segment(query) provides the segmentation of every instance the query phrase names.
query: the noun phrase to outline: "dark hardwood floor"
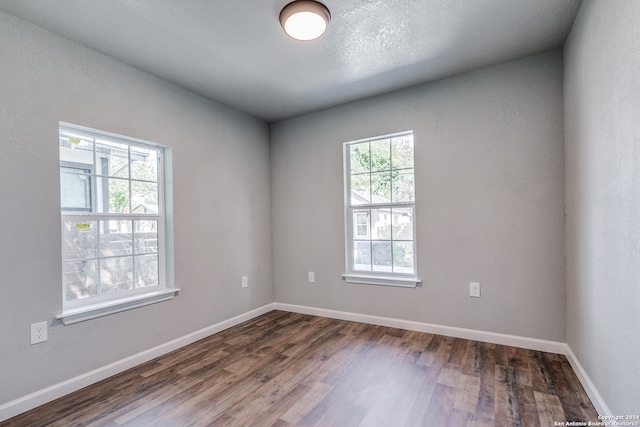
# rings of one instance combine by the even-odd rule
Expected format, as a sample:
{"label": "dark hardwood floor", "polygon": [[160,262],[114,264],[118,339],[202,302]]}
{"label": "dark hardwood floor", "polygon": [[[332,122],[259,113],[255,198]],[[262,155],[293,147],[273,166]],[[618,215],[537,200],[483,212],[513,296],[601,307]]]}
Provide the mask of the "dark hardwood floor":
{"label": "dark hardwood floor", "polygon": [[578,421],[598,421],[598,415],[565,357],[561,355],[423,333],[278,311],[273,311],[11,419],[0,424],[4,426],[347,426],[429,426],[436,427],[459,426],[553,426],[555,422]]}

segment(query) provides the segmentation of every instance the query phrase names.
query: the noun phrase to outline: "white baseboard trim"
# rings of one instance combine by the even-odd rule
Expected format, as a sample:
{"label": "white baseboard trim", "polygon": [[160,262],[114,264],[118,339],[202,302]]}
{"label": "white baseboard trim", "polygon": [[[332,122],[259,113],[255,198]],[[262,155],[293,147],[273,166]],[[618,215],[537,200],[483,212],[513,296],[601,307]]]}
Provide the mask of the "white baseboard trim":
{"label": "white baseboard trim", "polygon": [[0,422],[8,419],[85,387],[158,357],[241,323],[274,310],[274,305],[271,303],[197,331],[118,361],[30,394],[4,404],[0,406]]}
{"label": "white baseboard trim", "polygon": [[553,353],[564,354],[567,347],[566,343],[483,331],[456,327],[425,323],[370,315],[353,313],[288,304],[274,303],[274,309],[351,321],[429,333],[510,346]]}
{"label": "white baseboard trim", "polygon": [[565,355],[592,402],[599,415],[604,416],[612,416],[613,414],[598,391],[569,345],[566,343],[566,351]]}

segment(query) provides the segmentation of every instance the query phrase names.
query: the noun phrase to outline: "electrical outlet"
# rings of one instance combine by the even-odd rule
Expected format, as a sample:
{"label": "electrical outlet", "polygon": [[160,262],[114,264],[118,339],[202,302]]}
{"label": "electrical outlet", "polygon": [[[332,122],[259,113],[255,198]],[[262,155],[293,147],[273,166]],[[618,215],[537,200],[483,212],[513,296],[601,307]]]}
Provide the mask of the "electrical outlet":
{"label": "electrical outlet", "polygon": [[242,276],[242,282],[241,280],[242,286],[242,288],[247,288],[248,286],[248,277],[246,276]]}
{"label": "electrical outlet", "polygon": [[470,297],[473,297],[480,298],[481,294],[479,293],[481,292],[480,283],[476,282],[471,282],[470,281],[469,286]]}
{"label": "electrical outlet", "polygon": [[47,341],[47,321],[31,324],[31,344],[35,344]]}
{"label": "electrical outlet", "polygon": [[308,272],[308,282],[311,283],[315,283],[315,273],[313,272]]}

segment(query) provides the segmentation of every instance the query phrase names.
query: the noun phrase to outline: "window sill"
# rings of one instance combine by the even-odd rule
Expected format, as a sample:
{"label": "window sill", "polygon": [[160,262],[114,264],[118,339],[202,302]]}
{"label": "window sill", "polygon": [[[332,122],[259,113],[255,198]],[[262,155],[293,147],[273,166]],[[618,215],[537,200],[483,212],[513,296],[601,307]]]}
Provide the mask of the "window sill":
{"label": "window sill", "polygon": [[67,310],[55,317],[62,321],[64,325],[68,325],[132,309],[173,299],[180,290],[178,287],[171,289],[165,289],[158,291],[110,301]]}
{"label": "window sill", "polygon": [[416,288],[421,284],[421,280],[415,277],[405,277],[379,276],[358,274],[354,274],[343,274],[342,276],[345,281],[349,283],[354,283],[376,285],[412,288]]}

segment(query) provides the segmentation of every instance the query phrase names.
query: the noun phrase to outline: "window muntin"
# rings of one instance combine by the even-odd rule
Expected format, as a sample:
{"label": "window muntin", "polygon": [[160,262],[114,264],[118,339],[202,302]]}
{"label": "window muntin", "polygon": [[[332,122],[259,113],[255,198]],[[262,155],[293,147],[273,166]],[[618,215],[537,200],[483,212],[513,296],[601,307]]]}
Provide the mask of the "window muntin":
{"label": "window muntin", "polygon": [[63,305],[65,310],[94,305],[114,300],[120,300],[166,289],[164,234],[163,181],[164,148],[150,143],[68,125],[61,125],[59,132],[63,258]]}
{"label": "window muntin", "polygon": [[416,276],[415,253],[415,222],[414,218],[415,204],[413,132],[392,135],[345,143],[345,213],[347,233],[347,275],[356,274],[390,277],[407,277],[412,278]]}

